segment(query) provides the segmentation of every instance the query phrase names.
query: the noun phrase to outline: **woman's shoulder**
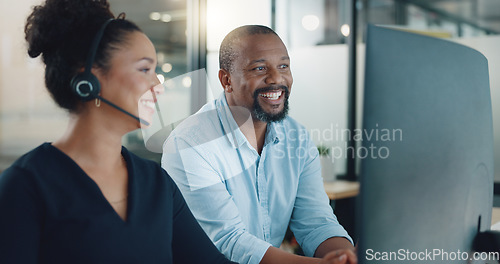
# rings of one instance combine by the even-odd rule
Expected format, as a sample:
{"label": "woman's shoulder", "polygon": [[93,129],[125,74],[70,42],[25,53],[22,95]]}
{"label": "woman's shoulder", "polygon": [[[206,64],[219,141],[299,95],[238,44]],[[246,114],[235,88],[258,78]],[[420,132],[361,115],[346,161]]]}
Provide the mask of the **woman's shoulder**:
{"label": "woman's shoulder", "polygon": [[44,143],[39,146],[24,154],[11,164],[5,171],[6,172],[14,170],[18,171],[20,170],[24,171],[28,171],[37,170],[40,165],[47,165],[47,161],[53,156],[51,148],[53,148],[50,143]]}
{"label": "woman's shoulder", "polygon": [[131,165],[134,169],[146,171],[156,171],[160,169],[162,169],[161,168],[158,163],[152,160],[141,157],[129,150],[124,146],[122,146],[122,150],[121,153],[126,162]]}
{"label": "woman's shoulder", "polygon": [[33,186],[39,180],[35,180],[39,174],[47,168],[54,165],[50,162],[51,152],[52,152],[50,143],[45,143],[26,153],[20,157],[4,171],[0,175],[0,188],[11,188],[22,185],[29,186]]}
{"label": "woman's shoulder", "polygon": [[125,159],[128,165],[128,169],[133,173],[138,176],[138,181],[143,181],[148,182],[152,184],[156,184],[163,183],[169,185],[174,184],[173,181],[166,171],[162,168],[158,162],[140,157],[127,149],[126,147],[122,147],[122,155]]}

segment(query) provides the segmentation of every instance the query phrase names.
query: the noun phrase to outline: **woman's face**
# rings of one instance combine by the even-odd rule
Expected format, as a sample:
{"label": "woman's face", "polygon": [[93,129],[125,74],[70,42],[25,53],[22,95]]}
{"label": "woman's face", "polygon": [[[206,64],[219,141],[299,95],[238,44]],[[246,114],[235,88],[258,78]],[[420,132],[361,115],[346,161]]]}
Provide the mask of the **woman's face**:
{"label": "woman's face", "polygon": [[[157,62],[155,49],[152,43],[146,35],[141,32],[135,31],[128,34],[126,42],[121,45],[118,49],[112,52],[109,71],[105,74],[98,76],[101,83],[101,96],[136,116],[150,123],[155,109],[154,105],[155,101],[154,93],[158,94],[163,92],[163,87],[160,83],[155,72]],[[117,118],[131,124],[135,121],[136,127],[140,127],[139,122],[119,111],[105,104],[101,104],[101,110],[106,112],[112,118]]]}

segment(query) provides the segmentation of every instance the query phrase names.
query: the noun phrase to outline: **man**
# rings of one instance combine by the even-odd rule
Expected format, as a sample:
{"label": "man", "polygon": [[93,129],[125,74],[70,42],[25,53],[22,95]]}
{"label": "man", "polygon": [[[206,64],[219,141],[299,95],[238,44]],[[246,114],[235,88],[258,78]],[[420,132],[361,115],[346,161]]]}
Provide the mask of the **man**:
{"label": "man", "polygon": [[[188,118],[175,129],[165,143],[162,165],[177,183],[194,215],[219,249],[231,260],[242,263],[357,263],[352,240],[336,220],[322,185],[318,152],[303,126],[287,116],[289,97],[293,80],[290,70],[290,60],[285,46],[275,32],[265,26],[242,26],[230,32],[222,42],[219,56],[220,64],[219,79],[225,91],[218,99],[203,106],[198,113]],[[294,255],[278,249],[285,235],[288,225],[307,256],[323,258],[319,259]]]}

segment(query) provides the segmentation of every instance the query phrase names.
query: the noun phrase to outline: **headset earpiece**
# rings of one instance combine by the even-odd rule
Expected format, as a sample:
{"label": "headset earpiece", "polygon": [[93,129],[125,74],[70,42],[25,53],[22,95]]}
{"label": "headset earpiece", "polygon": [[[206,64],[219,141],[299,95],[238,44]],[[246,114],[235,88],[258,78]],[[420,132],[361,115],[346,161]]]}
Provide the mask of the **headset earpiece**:
{"label": "headset earpiece", "polygon": [[100,91],[100,84],[96,76],[91,73],[89,74],[85,73],[81,73],[72,78],[71,85],[73,92],[77,95],[80,100],[85,101],[89,101],[95,99],[99,95]]}

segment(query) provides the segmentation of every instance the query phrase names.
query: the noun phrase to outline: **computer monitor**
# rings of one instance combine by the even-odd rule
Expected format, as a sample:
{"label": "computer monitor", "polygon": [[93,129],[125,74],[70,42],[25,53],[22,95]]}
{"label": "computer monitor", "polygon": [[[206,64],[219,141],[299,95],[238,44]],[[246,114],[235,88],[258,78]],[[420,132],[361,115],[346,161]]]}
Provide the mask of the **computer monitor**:
{"label": "computer monitor", "polygon": [[473,256],[471,252],[473,239],[479,230],[484,231],[490,228],[493,196],[493,130],[487,59],[477,51],[450,41],[378,26],[369,25],[367,33],[364,103],[362,132],[363,140],[356,153],[360,159],[360,193],[358,211],[358,231],[359,235],[358,254],[360,263],[468,263]]}

